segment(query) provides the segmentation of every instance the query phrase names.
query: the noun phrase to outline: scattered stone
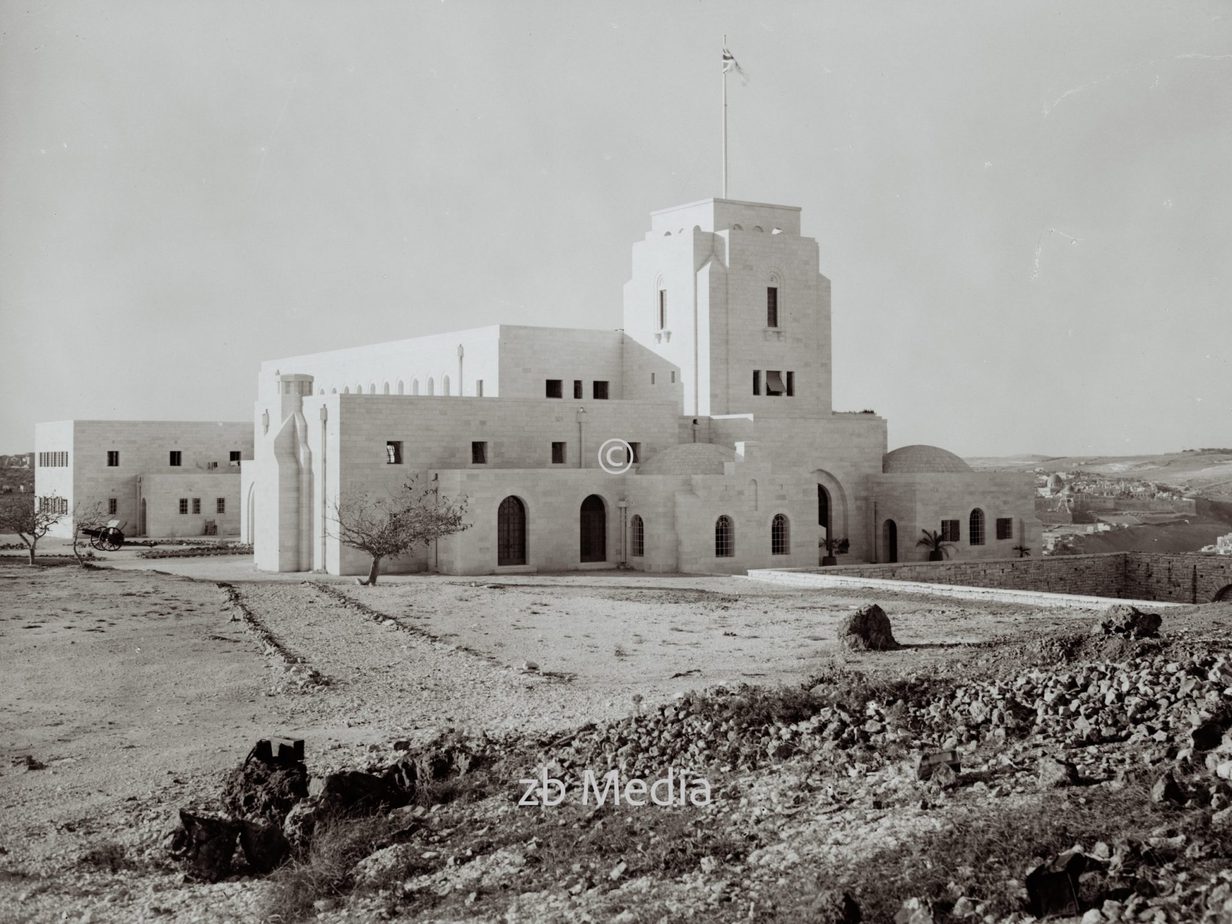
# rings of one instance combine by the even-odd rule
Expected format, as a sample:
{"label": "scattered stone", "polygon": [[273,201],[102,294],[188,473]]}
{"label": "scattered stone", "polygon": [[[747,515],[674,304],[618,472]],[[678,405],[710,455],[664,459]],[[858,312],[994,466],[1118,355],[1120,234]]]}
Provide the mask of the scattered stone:
{"label": "scattered stone", "polygon": [[1225,732],[1232,723],[1232,715],[1227,715],[1202,722],[1191,731],[1191,738],[1193,749],[1199,752],[1213,751],[1221,745]]}
{"label": "scattered stone", "polygon": [[890,621],[881,607],[875,604],[870,604],[860,608],[839,625],[839,642],[850,650],[895,650],[901,647],[893,637]]}
{"label": "scattered stone", "polygon": [[246,819],[240,822],[239,842],[246,862],[251,872],[260,875],[270,872],[282,864],[290,854],[290,847],[281,827],[282,822],[258,821]]}
{"label": "scattered stone", "polygon": [[1151,789],[1151,800],[1156,803],[1170,803],[1180,805],[1186,801],[1186,795],[1177,782],[1171,772],[1165,772],[1157,781]]}
{"label": "scattered stone", "polygon": [[237,819],[261,820],[280,826],[291,808],[308,795],[308,771],[302,760],[287,764],[272,763],[252,756],[227,776],[220,797],[223,808]]}
{"label": "scattered stone", "polygon": [[1060,788],[1075,785],[1079,780],[1079,774],[1074,764],[1048,756],[1042,756],[1038,762],[1038,781],[1040,786],[1044,788]]}
{"label": "scattered stone", "polygon": [[905,900],[894,918],[894,924],[934,924],[935,918],[928,903],[918,898],[913,897]]}
{"label": "scattered stone", "polygon": [[307,852],[314,834],[318,818],[318,804],[316,798],[298,802],[288,813],[284,821],[282,830],[289,849],[295,856],[302,856]]}
{"label": "scattered stone", "polygon": [[922,781],[931,779],[940,768],[947,768],[956,774],[960,769],[959,753],[955,750],[943,750],[932,752],[921,752],[916,755],[914,762],[914,768],[917,779]]}
{"label": "scattered stone", "polygon": [[1050,862],[1039,864],[1028,872],[1025,881],[1031,911],[1038,917],[1053,915],[1076,915],[1080,912],[1078,894],[1078,878],[1088,867],[1088,860],[1080,851],[1072,850],[1059,855]]}
{"label": "scattered stone", "polygon": [[26,772],[46,769],[46,764],[36,758],[32,755],[25,755],[13,759],[13,765],[22,767]]}
{"label": "scattered stone", "polygon": [[381,888],[402,877],[423,850],[419,847],[405,843],[390,846],[376,851],[358,862],[352,870],[352,879],[358,888]]}
{"label": "scattered stone", "polygon": [[1118,636],[1135,639],[1157,638],[1162,619],[1158,614],[1146,613],[1129,604],[1117,604],[1106,610],[1105,617],[1093,632],[1107,636]]}
{"label": "scattered stone", "polygon": [[1211,816],[1211,827],[1217,830],[1232,830],[1232,807],[1220,809]]}
{"label": "scattered stone", "polygon": [[811,901],[802,918],[803,924],[861,924],[862,914],[859,905],[849,893],[826,889],[822,889]]}

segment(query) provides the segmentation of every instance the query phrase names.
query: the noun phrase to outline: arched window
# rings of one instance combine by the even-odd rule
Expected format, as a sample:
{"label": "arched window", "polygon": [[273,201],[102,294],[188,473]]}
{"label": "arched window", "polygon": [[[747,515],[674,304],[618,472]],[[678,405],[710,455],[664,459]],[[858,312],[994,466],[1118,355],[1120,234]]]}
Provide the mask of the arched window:
{"label": "arched window", "polygon": [[411,394],[414,396],[418,396],[420,393],[420,388],[419,381],[416,377],[412,381],[412,389]]}
{"label": "arched window", "polygon": [[389,395],[391,391],[390,387],[390,383],[387,381],[383,383],[383,394]]}
{"label": "arched window", "polygon": [[324,388],[320,388],[319,391],[319,395],[323,395],[322,396],[326,393],[325,392]]}
{"label": "arched window", "polygon": [[783,514],[776,514],[772,521],[771,533],[772,555],[786,555],[790,553],[790,538],[788,518]]}
{"label": "arched window", "polygon": [[401,395],[405,394],[405,388],[403,380],[399,379],[396,384],[396,394]]}
{"label": "arched window", "polygon": [[630,541],[631,549],[630,553],[632,557],[644,557],[644,521],[640,515],[635,515],[631,518],[630,525]]}
{"label": "arched window", "polygon": [[435,389],[434,380],[432,376],[427,379],[427,396],[435,396]]}
{"label": "arched window", "polygon": [[976,508],[971,512],[969,520],[969,545],[981,545],[985,544],[985,517],[982,509]]}
{"label": "arched window", "polygon": [[450,379],[448,375],[444,375],[442,380],[443,396],[450,396]]}
{"label": "arched window", "polygon": [[525,506],[521,500],[515,496],[508,496],[498,506],[498,566],[517,565],[526,565],[526,515]]}
{"label": "arched window", "polygon": [[331,387],[331,394],[337,394],[337,390],[336,387]]}
{"label": "arched window", "polygon": [[344,394],[350,394],[350,390],[349,386],[344,386],[343,393]]}
{"label": "arched window", "polygon": [[726,515],[722,515],[716,520],[715,531],[715,557],[734,557],[734,527],[732,519]]}
{"label": "arched window", "polygon": [[376,386],[374,382],[370,382],[369,387],[368,394],[376,394]]}

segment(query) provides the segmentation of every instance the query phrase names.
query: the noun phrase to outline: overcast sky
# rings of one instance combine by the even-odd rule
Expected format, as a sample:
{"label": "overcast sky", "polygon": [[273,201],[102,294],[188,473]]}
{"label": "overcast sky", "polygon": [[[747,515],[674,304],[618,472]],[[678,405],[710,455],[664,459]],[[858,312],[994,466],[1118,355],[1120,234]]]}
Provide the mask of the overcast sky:
{"label": "overcast sky", "polygon": [[1232,2],[957,3],[418,0],[414,2],[0,2],[0,453],[32,450],[34,421],[71,418],[250,419],[259,360],[493,323],[618,328],[631,244],[646,232],[650,210],[719,195],[721,35],[750,77],[730,82],[730,196],[802,206],[804,232],[820,241],[822,271],[833,280],[835,409],[874,409],[889,419],[890,447],[928,441],[964,454],[1152,452],[1232,444]]}

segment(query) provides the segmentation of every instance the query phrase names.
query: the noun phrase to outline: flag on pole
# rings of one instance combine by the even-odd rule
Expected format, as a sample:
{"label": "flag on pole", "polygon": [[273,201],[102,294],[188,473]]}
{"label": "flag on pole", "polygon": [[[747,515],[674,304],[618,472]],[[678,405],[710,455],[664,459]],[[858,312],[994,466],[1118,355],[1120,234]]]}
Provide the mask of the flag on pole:
{"label": "flag on pole", "polygon": [[741,78],[747,80],[746,74],[727,47],[722,48],[722,72],[726,74],[734,71],[741,76]]}

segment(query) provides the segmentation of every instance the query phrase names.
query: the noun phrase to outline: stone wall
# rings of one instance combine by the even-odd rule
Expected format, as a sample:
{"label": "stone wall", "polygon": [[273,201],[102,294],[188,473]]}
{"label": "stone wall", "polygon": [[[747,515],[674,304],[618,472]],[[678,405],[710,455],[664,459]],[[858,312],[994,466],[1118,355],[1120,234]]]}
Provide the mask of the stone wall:
{"label": "stone wall", "polygon": [[838,576],[964,586],[985,587],[1181,603],[1209,603],[1224,588],[1232,584],[1232,558],[1205,554],[1124,552],[1118,553],[975,561],[924,562],[874,565],[841,566],[824,569],[823,573]]}

